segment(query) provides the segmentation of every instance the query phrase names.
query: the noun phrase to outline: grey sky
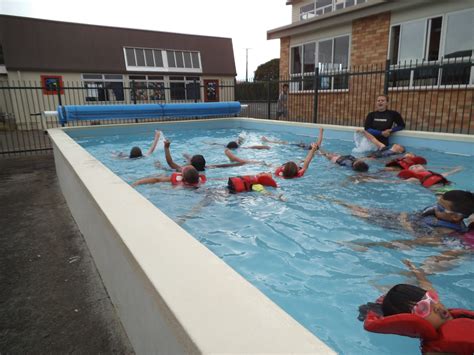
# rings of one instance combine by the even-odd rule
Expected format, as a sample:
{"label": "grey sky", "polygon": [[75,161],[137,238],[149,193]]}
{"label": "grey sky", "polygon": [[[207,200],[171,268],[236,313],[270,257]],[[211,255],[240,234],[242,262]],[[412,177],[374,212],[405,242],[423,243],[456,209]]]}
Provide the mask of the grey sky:
{"label": "grey sky", "polygon": [[291,22],[291,7],[286,5],[284,0],[153,0],[82,0],[78,1],[64,0],[0,0],[0,13],[4,14],[82,23],[183,33],[205,35],[232,38],[238,79],[245,79],[245,48],[252,48],[248,51],[249,77],[253,77],[253,73],[258,65],[262,64],[271,59],[279,57],[279,40],[266,41],[266,34],[267,30],[286,25]]}

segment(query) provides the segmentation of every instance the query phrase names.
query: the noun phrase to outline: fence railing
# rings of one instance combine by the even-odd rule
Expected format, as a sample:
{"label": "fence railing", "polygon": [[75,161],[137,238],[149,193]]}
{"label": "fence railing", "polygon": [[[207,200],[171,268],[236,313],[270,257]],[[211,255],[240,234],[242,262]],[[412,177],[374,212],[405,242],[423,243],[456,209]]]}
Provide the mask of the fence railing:
{"label": "fence railing", "polygon": [[[474,70],[473,57],[448,59],[440,62],[409,62],[402,65],[392,65],[388,62],[377,65],[344,68],[340,65],[320,66],[315,71],[296,73],[279,79],[248,82],[220,81],[205,85],[199,80],[163,84],[163,82],[64,82],[61,87],[45,87],[35,82],[0,82],[0,157],[42,151],[51,149],[48,137],[44,133],[45,129],[59,126],[57,118],[43,116],[44,111],[55,111],[58,105],[83,105],[202,102],[211,101],[239,101],[246,105],[239,116],[268,119],[352,126],[362,126],[368,112],[373,111],[376,97],[381,94],[389,95],[389,108],[400,112],[409,130],[469,134],[474,132],[473,104],[474,88]],[[68,122],[77,126],[115,123],[112,120]],[[120,120],[121,123],[160,121],[169,118]],[[286,83],[288,90],[287,95],[279,95]]]}

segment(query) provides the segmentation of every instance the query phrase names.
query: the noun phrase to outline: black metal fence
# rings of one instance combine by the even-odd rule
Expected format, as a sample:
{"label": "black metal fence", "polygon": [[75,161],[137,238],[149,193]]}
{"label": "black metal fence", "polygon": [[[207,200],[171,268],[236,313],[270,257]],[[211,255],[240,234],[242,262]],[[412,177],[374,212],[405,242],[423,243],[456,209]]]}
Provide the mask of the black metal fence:
{"label": "black metal fence", "polygon": [[[423,131],[470,134],[474,132],[473,106],[474,86],[474,66],[472,57],[450,59],[440,62],[412,62],[399,65],[382,64],[344,69],[336,66],[322,66],[314,71],[295,74],[275,80],[247,82],[224,81],[202,82],[196,79],[185,82],[130,82],[126,83],[120,82],[66,82],[47,87],[35,82],[0,82],[0,157],[46,151],[52,148],[44,130],[59,126],[57,118],[44,113],[50,111],[56,111],[58,105],[85,105],[195,102],[216,101],[240,101],[243,105],[240,116],[268,119],[352,126],[362,126],[368,112],[373,111],[376,97],[383,93],[389,96],[389,108],[400,112],[407,123],[407,129]],[[68,126],[78,126],[117,123],[114,120],[69,121]],[[143,119],[121,120],[120,123],[134,123],[174,119],[178,120],[190,118],[163,118],[159,119]],[[284,84],[288,84],[288,94],[283,96],[284,100],[278,100]]]}

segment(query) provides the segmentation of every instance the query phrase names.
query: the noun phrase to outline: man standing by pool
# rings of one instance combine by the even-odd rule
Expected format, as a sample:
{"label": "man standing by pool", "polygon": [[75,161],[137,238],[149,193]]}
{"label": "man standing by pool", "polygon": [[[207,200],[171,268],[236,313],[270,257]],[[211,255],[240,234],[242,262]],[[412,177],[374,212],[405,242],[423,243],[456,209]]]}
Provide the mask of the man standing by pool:
{"label": "man standing by pool", "polygon": [[367,116],[364,125],[364,129],[370,133],[380,142],[388,146],[389,144],[389,139],[390,135],[405,128],[405,123],[399,112],[387,109],[388,103],[388,95],[378,95],[376,103],[376,111],[370,112]]}

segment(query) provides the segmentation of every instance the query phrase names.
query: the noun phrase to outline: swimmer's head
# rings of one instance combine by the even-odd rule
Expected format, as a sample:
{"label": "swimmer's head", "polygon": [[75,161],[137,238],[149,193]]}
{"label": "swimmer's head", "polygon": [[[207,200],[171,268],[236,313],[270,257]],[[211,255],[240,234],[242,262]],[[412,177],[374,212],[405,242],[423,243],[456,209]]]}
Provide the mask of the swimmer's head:
{"label": "swimmer's head", "polygon": [[413,158],[417,156],[413,153],[409,152],[408,152],[404,155],[404,158]]}
{"label": "swimmer's head", "polygon": [[199,174],[195,167],[191,165],[188,165],[182,168],[182,172],[183,182],[187,184],[193,185],[199,183]]}
{"label": "swimmer's head", "polygon": [[204,157],[201,155],[195,155],[191,157],[190,163],[196,170],[200,171],[204,171],[205,169],[206,162]]}
{"label": "swimmer's head", "polygon": [[291,161],[284,164],[283,173],[283,177],[287,178],[291,178],[295,177],[298,173],[299,168],[297,164],[294,162]]}
{"label": "swimmer's head", "polygon": [[399,153],[403,153],[405,152],[405,148],[401,145],[397,144],[393,144],[392,148],[390,149],[394,152]]}
{"label": "swimmer's head", "polygon": [[132,148],[129,155],[129,158],[134,159],[134,158],[138,158],[143,156],[141,149],[138,147],[136,146]]}
{"label": "swimmer's head", "polygon": [[[416,286],[405,284],[398,284],[391,288],[385,296],[383,300],[382,307],[383,315],[388,316],[405,313],[414,314],[423,318],[432,324],[435,329],[437,329],[447,321],[453,319],[449,312],[441,302],[437,299],[437,295],[432,291],[427,292],[427,291]],[[420,307],[424,305],[424,312],[419,312]]]}
{"label": "swimmer's head", "polygon": [[472,192],[460,190],[453,190],[446,192],[438,198],[438,204],[445,208],[444,214],[450,215],[450,220],[460,220],[464,218],[467,218],[474,213],[474,195]]}
{"label": "swimmer's head", "polygon": [[367,172],[369,169],[369,167],[367,163],[360,159],[356,159],[353,164],[352,167],[353,170],[359,172]]}
{"label": "swimmer's head", "polygon": [[232,141],[228,143],[226,147],[226,148],[231,149],[237,149],[239,146],[238,142],[234,141]]}
{"label": "swimmer's head", "polygon": [[410,172],[411,171],[416,172],[414,173],[418,172],[422,172],[427,170],[426,169],[423,165],[419,164],[416,164],[409,167]]}

